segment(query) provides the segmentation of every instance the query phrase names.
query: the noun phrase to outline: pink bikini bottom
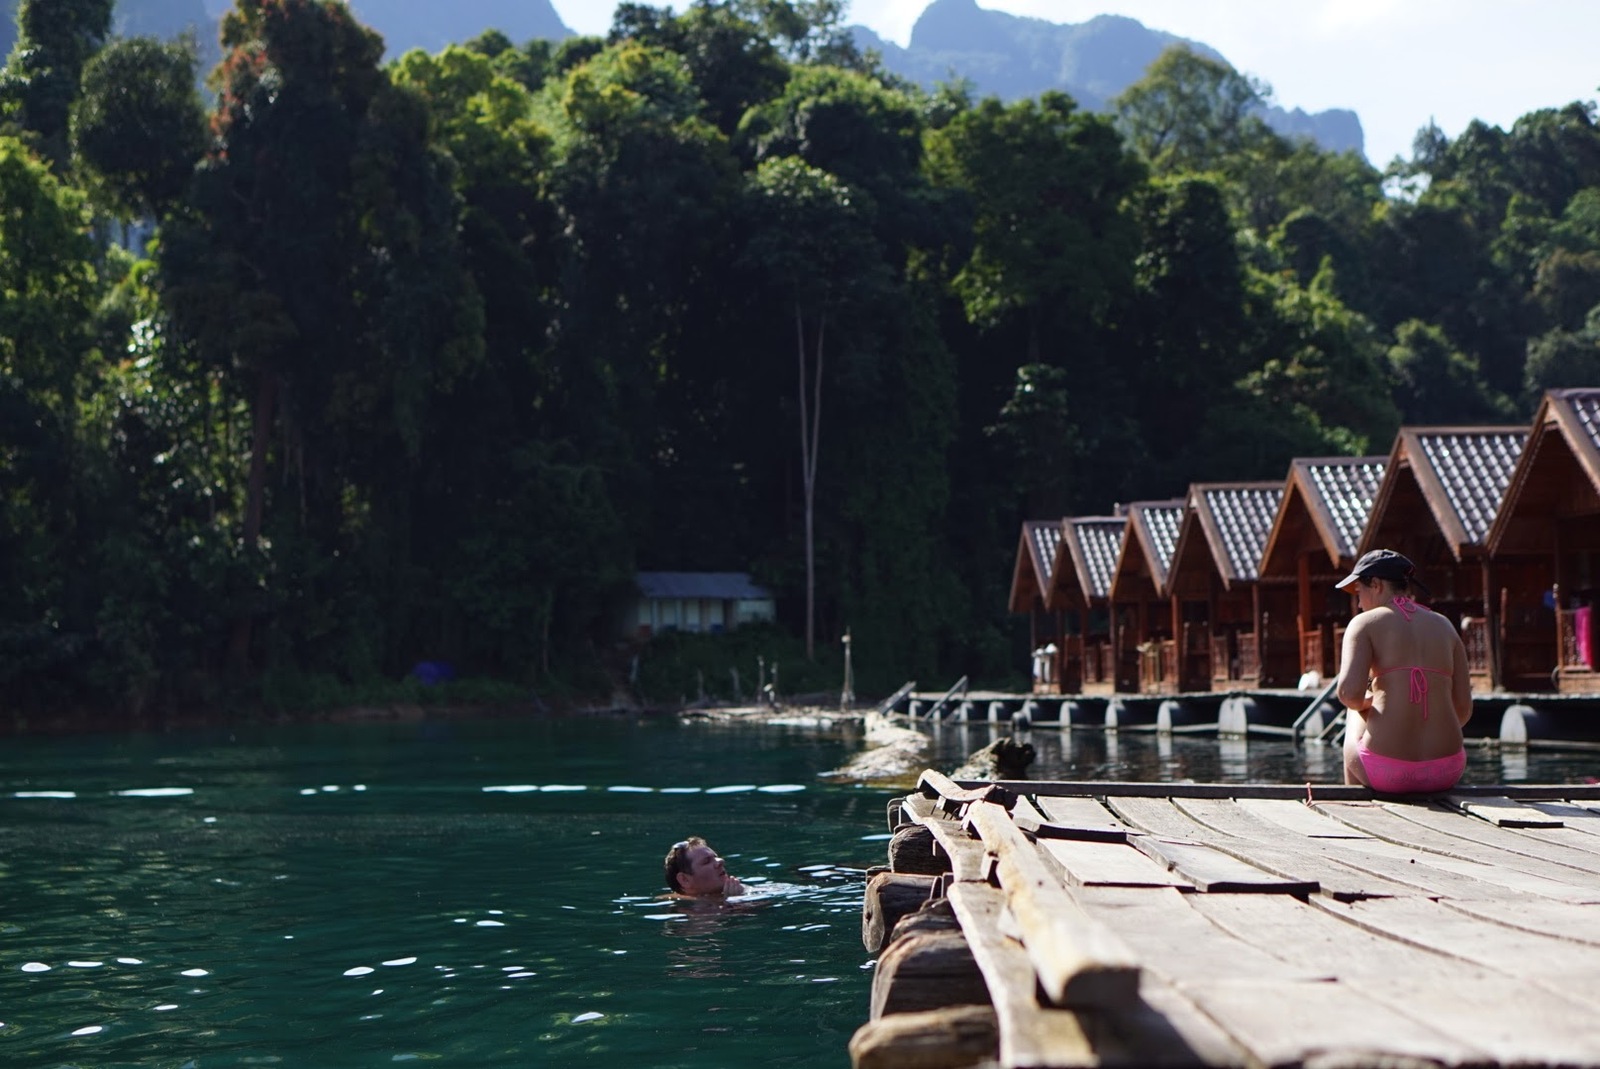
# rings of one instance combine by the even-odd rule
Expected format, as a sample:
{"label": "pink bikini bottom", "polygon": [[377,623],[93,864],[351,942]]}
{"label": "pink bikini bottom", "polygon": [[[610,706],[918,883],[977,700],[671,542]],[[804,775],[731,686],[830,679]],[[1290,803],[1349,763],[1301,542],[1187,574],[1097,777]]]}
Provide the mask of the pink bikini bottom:
{"label": "pink bikini bottom", "polygon": [[1417,761],[1392,758],[1372,752],[1363,745],[1358,748],[1358,755],[1369,784],[1373,790],[1388,794],[1436,793],[1448,790],[1456,785],[1464,770],[1466,759],[1464,748],[1451,755],[1436,759]]}

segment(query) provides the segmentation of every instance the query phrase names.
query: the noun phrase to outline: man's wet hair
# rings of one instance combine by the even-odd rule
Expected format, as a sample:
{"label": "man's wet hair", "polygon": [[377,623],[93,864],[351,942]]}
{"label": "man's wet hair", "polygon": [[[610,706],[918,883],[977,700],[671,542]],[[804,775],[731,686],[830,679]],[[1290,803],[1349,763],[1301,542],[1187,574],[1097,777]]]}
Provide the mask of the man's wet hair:
{"label": "man's wet hair", "polygon": [[702,837],[692,836],[673,844],[664,861],[664,876],[666,885],[673,893],[681,890],[676,880],[677,874],[689,872],[690,866],[688,855],[691,848],[708,845]]}

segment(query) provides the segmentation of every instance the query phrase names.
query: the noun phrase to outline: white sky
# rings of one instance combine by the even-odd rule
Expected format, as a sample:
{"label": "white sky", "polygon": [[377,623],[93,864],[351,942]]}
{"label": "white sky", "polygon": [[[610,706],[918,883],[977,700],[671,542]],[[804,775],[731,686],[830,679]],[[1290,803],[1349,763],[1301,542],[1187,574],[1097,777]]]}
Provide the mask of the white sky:
{"label": "white sky", "polygon": [[[980,6],[1065,23],[1080,23],[1099,14],[1120,14],[1214,47],[1239,69],[1269,82],[1279,105],[1316,111],[1331,107],[1353,108],[1363,121],[1368,158],[1381,167],[1396,155],[1409,155],[1413,135],[1432,118],[1452,138],[1475,118],[1506,128],[1530,110],[1600,97],[1600,0],[979,0]],[[887,39],[903,44],[928,0],[852,0],[848,21],[867,25]],[[616,0],[552,0],[564,22],[578,33],[599,34],[608,29]]]}

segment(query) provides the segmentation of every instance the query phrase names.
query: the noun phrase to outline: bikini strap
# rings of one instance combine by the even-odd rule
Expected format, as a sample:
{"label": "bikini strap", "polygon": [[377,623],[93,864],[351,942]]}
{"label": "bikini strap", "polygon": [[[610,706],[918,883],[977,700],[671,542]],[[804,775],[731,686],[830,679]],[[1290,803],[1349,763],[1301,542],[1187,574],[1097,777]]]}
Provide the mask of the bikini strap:
{"label": "bikini strap", "polygon": [[1394,597],[1392,603],[1395,608],[1408,623],[1422,607],[1413,599],[1407,595],[1401,594]]}

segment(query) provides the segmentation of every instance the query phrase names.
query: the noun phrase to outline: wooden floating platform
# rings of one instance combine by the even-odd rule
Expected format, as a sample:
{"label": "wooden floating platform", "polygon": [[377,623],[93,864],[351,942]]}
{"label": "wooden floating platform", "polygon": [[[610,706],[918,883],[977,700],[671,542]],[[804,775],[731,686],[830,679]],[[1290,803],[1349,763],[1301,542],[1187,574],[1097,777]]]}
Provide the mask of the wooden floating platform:
{"label": "wooden floating platform", "polygon": [[1600,786],[1465,787],[1444,796],[1387,800],[1362,787],[1115,783],[958,783],[929,770],[912,795],[890,802],[890,865],[870,879],[863,906],[863,942],[878,957],[869,1020],[849,1044],[855,1069],[1126,1066],[1600,1066]]}

